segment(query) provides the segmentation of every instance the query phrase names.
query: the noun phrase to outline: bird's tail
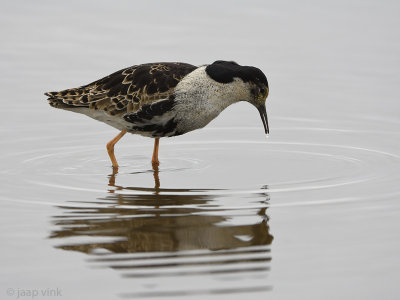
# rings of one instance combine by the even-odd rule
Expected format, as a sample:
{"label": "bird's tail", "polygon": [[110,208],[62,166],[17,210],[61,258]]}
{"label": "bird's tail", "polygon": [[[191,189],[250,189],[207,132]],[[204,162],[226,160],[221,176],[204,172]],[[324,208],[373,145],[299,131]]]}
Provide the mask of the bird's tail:
{"label": "bird's tail", "polygon": [[79,89],[67,89],[69,90],[65,90],[57,92],[46,92],[45,95],[49,98],[47,99],[51,107],[64,109],[66,108],[83,107],[87,107],[88,105],[85,101],[84,102],[85,98],[82,94],[82,90],[81,92]]}
{"label": "bird's tail", "polygon": [[58,97],[58,92],[48,92],[44,94],[49,97],[47,98],[49,105],[55,108],[59,108],[64,109],[62,108],[67,108],[71,105],[64,103],[62,98]]}

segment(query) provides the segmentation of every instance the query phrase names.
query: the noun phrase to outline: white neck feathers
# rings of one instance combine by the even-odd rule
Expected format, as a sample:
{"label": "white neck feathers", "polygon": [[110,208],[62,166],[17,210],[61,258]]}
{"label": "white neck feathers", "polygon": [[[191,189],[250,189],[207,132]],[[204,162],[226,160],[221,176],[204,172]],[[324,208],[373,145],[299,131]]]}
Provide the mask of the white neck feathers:
{"label": "white neck feathers", "polygon": [[249,99],[249,90],[244,82],[240,79],[236,79],[231,83],[219,83],[210,78],[205,71],[205,65],[195,70],[189,74],[179,83],[175,89],[175,98],[176,104],[174,109],[176,113],[176,117],[182,125],[188,131],[204,127],[221,112],[230,105],[239,101]]}

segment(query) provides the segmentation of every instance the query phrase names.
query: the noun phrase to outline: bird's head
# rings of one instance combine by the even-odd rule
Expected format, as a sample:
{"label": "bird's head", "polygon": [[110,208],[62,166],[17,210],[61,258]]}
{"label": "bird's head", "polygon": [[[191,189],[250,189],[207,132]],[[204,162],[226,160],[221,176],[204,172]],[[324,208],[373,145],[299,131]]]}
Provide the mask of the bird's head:
{"label": "bird's head", "polygon": [[248,66],[242,66],[232,61],[224,61],[218,60],[206,67],[206,73],[214,80],[223,84],[231,84],[240,83],[240,87],[241,91],[239,100],[248,102],[255,106],[259,112],[264,126],[265,132],[267,134],[269,133],[269,129],[266,108],[265,103],[269,93],[269,88],[267,79],[264,73],[259,68]]}

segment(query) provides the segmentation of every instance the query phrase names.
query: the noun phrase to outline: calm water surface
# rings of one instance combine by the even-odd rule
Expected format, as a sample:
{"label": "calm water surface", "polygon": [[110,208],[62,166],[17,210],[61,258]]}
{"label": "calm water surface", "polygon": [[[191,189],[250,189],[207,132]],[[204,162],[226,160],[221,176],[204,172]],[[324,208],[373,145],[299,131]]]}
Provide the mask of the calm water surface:
{"label": "calm water surface", "polygon": [[[2,44],[0,51],[1,85],[0,226],[0,299],[28,299],[28,293],[58,290],[58,295],[38,295],[35,299],[205,299],[338,299],[397,299],[399,293],[400,167],[400,106],[398,100],[400,54],[398,7],[397,3],[310,2],[306,5],[295,2],[204,2],[196,4],[176,1],[148,3],[126,1],[106,2],[74,1],[64,5],[47,1],[2,3],[0,13]],[[257,111],[243,103],[232,106],[206,128],[180,137],[160,140],[160,169],[151,168],[152,140],[128,135],[115,147],[120,169],[113,172],[104,145],[117,133],[114,129],[83,116],[53,109],[46,103],[43,92],[82,85],[129,65],[153,61],[184,61],[196,64],[209,63],[216,59],[233,59],[242,64],[255,65],[265,71],[272,87],[268,103],[271,135],[266,139]]]}

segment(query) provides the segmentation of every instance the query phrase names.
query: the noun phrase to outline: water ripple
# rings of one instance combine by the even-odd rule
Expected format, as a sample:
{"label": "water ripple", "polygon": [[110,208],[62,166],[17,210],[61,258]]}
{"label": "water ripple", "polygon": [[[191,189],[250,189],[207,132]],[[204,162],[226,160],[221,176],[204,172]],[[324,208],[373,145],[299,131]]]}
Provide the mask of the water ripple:
{"label": "water ripple", "polygon": [[[151,147],[149,142],[139,145],[118,145],[117,156],[121,166],[118,171],[112,170],[103,146],[92,146],[100,136],[72,135],[68,137],[81,142],[79,146],[65,145],[65,140],[52,135],[52,147],[39,147],[10,153],[2,158],[19,162],[1,171],[8,188],[0,194],[2,200],[25,204],[54,206],[56,210],[52,218],[52,229],[49,237],[57,249],[86,253],[89,266],[115,270],[123,279],[139,281],[141,288],[134,292],[121,293],[120,297],[167,297],[258,292],[267,292],[273,287],[264,282],[271,270],[273,236],[270,229],[268,210],[272,208],[286,209],[297,206],[315,206],[373,200],[378,194],[381,199],[400,195],[396,183],[399,179],[400,155],[383,148],[378,149],[359,142],[360,135],[382,133],[356,130],[302,127],[277,128],[282,139],[258,140],[252,128],[228,128],[210,129],[213,138],[198,141],[166,140],[161,142],[161,168],[153,170],[149,162]],[[171,280],[178,282],[191,277],[194,282],[211,278],[220,284],[208,288],[182,287],[172,284]],[[159,286],[156,293],[145,288],[154,285],[154,278]],[[246,139],[237,139],[236,134],[239,130]],[[327,133],[337,135],[333,143]],[[16,190],[20,192],[19,197],[15,197]],[[302,136],[295,135],[301,131]]]}

